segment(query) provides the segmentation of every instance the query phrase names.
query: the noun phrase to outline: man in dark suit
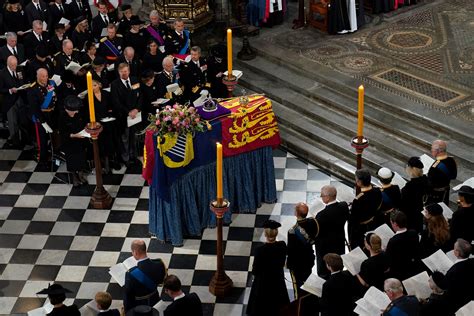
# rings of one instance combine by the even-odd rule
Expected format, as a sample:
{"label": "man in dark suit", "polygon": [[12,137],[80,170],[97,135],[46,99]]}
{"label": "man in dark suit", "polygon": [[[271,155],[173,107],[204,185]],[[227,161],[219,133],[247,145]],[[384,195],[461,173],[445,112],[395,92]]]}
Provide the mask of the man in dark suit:
{"label": "man in dark suit", "polygon": [[469,258],[472,251],[472,246],[468,241],[461,239],[457,239],[454,246],[454,254],[457,259],[454,265],[446,272],[447,298],[453,314],[455,312],[460,308],[472,300],[474,300],[474,291],[473,287],[474,277],[474,258]]}
{"label": "man in dark suit", "polygon": [[287,261],[286,266],[290,271],[294,283],[295,295],[295,299],[297,299],[303,295],[304,291],[299,289],[310,275],[315,262],[315,258],[313,246],[317,237],[319,229],[318,222],[312,217],[307,218],[308,210],[307,204],[301,202],[295,205],[295,215],[297,219],[296,224],[291,227],[288,232]]}
{"label": "man in dark suit", "polygon": [[122,161],[129,167],[138,163],[137,158],[135,136],[136,125],[127,127],[127,118],[133,119],[137,116],[141,109],[141,104],[142,100],[139,91],[140,85],[136,77],[130,77],[130,72],[128,64],[123,63],[118,66],[119,78],[112,82],[111,87],[111,94],[114,111],[117,115],[117,124],[118,130],[122,131],[121,140],[121,147],[120,149]]}
{"label": "man in dark suit", "polygon": [[359,246],[359,247],[363,248],[364,244],[363,243],[365,233],[378,227],[383,221],[383,215],[380,210],[382,205],[383,200],[381,190],[371,185],[371,177],[370,172],[366,169],[358,169],[355,174],[356,184],[359,189],[360,187],[360,192],[353,201],[350,214],[348,232],[349,230],[349,240],[351,249],[354,249]]}
{"label": "man in dark suit", "polygon": [[[71,16],[69,4],[63,2],[63,0],[56,0],[50,5],[51,19],[51,23],[52,23],[49,29],[52,30],[55,25],[59,23],[62,18],[64,18],[70,21],[71,21]],[[68,24],[66,25],[65,26],[65,30],[68,31],[72,25]]]}
{"label": "man in dark suit", "polygon": [[157,290],[158,285],[162,284],[166,275],[166,268],[162,260],[152,260],[147,257],[146,245],[143,240],[133,240],[131,247],[132,255],[138,262],[136,267],[134,267],[127,272],[125,276],[124,295],[124,304],[125,312],[139,305],[146,305],[152,307],[160,300],[160,296]]}
{"label": "man in dark suit", "polygon": [[419,237],[415,230],[407,230],[407,219],[405,214],[400,211],[393,211],[391,214],[391,224],[392,228],[395,232],[395,234],[389,241],[386,248],[386,254],[388,258],[390,270],[389,273],[391,276],[400,280],[404,280],[411,277],[419,272],[420,265],[419,250],[420,252]]}
{"label": "man in dark suit", "polygon": [[89,23],[90,23],[92,19],[92,15],[90,6],[88,1],[86,0],[72,0],[70,4],[69,3],[71,22],[71,27],[73,28],[80,22],[85,18],[87,19]]}
{"label": "man in dark suit", "polygon": [[334,186],[327,185],[322,187],[321,192],[321,198],[326,207],[316,214],[316,219],[319,225],[319,234],[315,244],[316,248],[316,255],[318,275],[326,280],[329,276],[329,271],[324,263],[323,258],[327,253],[334,253],[341,255],[345,253],[345,232],[344,227],[349,215],[349,209],[346,202],[336,202],[337,191]]}
{"label": "man in dark suit", "polygon": [[7,43],[0,48],[0,70],[5,66],[7,62],[7,58],[12,55],[16,57],[18,64],[24,63],[25,59],[25,55],[24,46],[17,42],[17,35],[13,32],[8,32],[6,35],[6,39]]}
{"label": "man in dark suit", "polygon": [[201,50],[199,46],[195,46],[191,48],[191,60],[187,62],[181,64],[180,75],[180,79],[184,87],[184,98],[192,102],[197,99],[200,95],[201,90],[204,88],[210,88],[210,86],[207,82],[207,63],[205,59],[201,57]]}
{"label": "man in dark suit", "polygon": [[163,287],[166,294],[170,296],[174,301],[168,306],[164,312],[164,316],[179,316],[183,315],[190,316],[202,316],[203,314],[201,301],[196,293],[185,294],[181,288],[181,283],[177,276],[173,275],[169,275],[165,278]]}
{"label": "man in dark suit", "polygon": [[352,311],[353,311],[358,293],[357,285],[355,282],[355,278],[347,271],[342,271],[343,267],[343,263],[342,259],[338,254],[330,253],[324,256],[324,261],[331,274],[327,281],[323,285],[321,298],[320,302],[321,306],[321,316],[346,316],[353,315]]}
{"label": "man in dark suit", "polygon": [[471,186],[463,185],[458,192],[458,210],[452,214],[452,218],[450,224],[450,233],[452,240],[457,240],[459,237],[471,243],[474,239],[474,230],[472,226],[474,222],[474,190]]}
{"label": "man in dark suit", "polygon": [[98,5],[98,12],[97,16],[92,19],[92,34],[94,38],[98,41],[101,37],[102,29],[107,28],[110,23],[115,23],[115,21],[112,16],[109,15],[108,12],[107,4],[104,2],[99,2]]}
{"label": "man in dark suit", "polygon": [[51,15],[49,7],[47,3],[41,0],[33,0],[28,4],[26,5],[25,10],[26,15],[29,26],[30,25],[36,20],[40,20],[41,22],[45,22],[47,25],[48,31],[51,27]]}
{"label": "man in dark suit", "polygon": [[3,96],[3,100],[2,113],[7,116],[8,121],[9,137],[6,144],[5,143],[6,148],[13,148],[20,149],[20,134],[21,118],[26,114],[23,110],[23,100],[21,96],[21,91],[17,90],[24,83],[22,74],[17,72],[17,60],[15,56],[9,56],[6,63],[6,67],[0,71],[0,92]]}
{"label": "man in dark suit", "polygon": [[432,143],[431,154],[435,160],[435,161],[430,168],[427,175],[430,187],[430,190],[428,194],[428,200],[425,205],[433,203],[443,202],[449,204],[450,181],[456,179],[457,175],[457,166],[454,158],[447,155],[447,142],[440,140],[436,140]]}
{"label": "man in dark suit", "polygon": [[125,63],[129,65],[130,71],[130,76],[139,78],[141,75],[141,68],[140,61],[136,58],[135,57],[135,52],[134,48],[130,47],[126,47],[123,52],[123,55],[119,57],[115,63],[115,67],[114,67],[117,71],[117,75],[118,73],[118,65],[122,63]]}
{"label": "man in dark suit", "polygon": [[32,21],[32,32],[28,33],[25,37],[23,42],[25,47],[27,47],[26,54],[26,59],[30,59],[34,57],[36,47],[42,43],[48,47],[49,37],[47,32],[43,32],[42,21],[38,20]]}
{"label": "man in dark suit", "polygon": [[402,283],[398,279],[390,278],[384,281],[384,290],[391,302],[383,313],[383,316],[397,316],[401,315],[412,316],[419,316],[419,304],[418,300],[415,296],[409,295],[404,295]]}

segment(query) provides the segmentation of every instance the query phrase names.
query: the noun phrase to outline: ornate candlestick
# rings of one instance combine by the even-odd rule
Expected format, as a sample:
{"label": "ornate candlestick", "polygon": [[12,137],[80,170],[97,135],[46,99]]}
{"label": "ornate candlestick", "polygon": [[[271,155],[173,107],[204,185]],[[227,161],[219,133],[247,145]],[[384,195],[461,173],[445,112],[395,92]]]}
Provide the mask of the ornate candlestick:
{"label": "ornate candlestick", "polygon": [[[364,149],[368,147],[369,143],[369,140],[363,136],[355,136],[351,141],[351,146],[356,149],[356,169],[358,170],[362,168],[362,154]],[[356,195],[360,193],[360,188],[356,186]]]}
{"label": "ornate candlestick", "polygon": [[228,294],[232,287],[233,283],[231,279],[226,275],[223,264],[223,216],[228,210],[230,204],[228,200],[222,199],[211,201],[210,208],[216,216],[217,222],[217,270],[214,275],[209,285],[209,291],[214,295],[218,297],[222,297]]}
{"label": "ornate candlestick", "polygon": [[102,175],[102,171],[100,157],[99,153],[98,140],[99,135],[103,128],[101,124],[97,122],[92,122],[87,124],[85,130],[90,134],[93,143],[94,161],[96,177],[96,187],[93,193],[90,201],[89,208],[96,209],[110,209],[112,202],[112,198],[103,186]]}

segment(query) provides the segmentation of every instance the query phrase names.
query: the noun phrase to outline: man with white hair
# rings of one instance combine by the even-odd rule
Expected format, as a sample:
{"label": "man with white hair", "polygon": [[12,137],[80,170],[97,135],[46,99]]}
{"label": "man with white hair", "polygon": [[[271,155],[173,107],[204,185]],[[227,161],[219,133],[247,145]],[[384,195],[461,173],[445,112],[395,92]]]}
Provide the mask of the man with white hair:
{"label": "man with white hair", "polygon": [[442,202],[449,203],[450,181],[456,179],[457,175],[457,166],[454,158],[447,155],[447,142],[440,140],[436,140],[432,143],[431,154],[435,161],[430,168],[428,172],[428,178],[430,186],[430,191],[428,194],[428,199],[427,204]]}
{"label": "man with white hair", "polygon": [[397,279],[393,278],[390,278],[384,281],[384,290],[386,294],[389,298],[391,302],[383,313],[383,316],[396,316],[400,315],[411,316],[419,316],[419,302],[415,296],[408,296],[403,294],[403,287],[401,282]]}
{"label": "man with white hair", "polygon": [[7,62],[7,58],[12,55],[16,57],[18,64],[20,64],[25,61],[25,55],[24,46],[17,42],[17,35],[13,32],[7,32],[6,35],[6,44],[0,48],[0,69],[4,67]]}
{"label": "man with white hair", "polygon": [[163,98],[172,99],[173,95],[169,94],[167,91],[167,86],[174,83],[178,83],[178,81],[175,73],[173,72],[174,68],[173,58],[170,55],[164,58],[162,63],[163,67],[163,71],[157,74],[156,81],[157,79],[158,93],[158,97]]}
{"label": "man with white hair", "polygon": [[153,39],[160,46],[164,47],[165,43],[165,39],[170,30],[168,26],[164,20],[162,20],[157,10],[152,10],[149,15],[150,20],[150,24],[146,28],[148,35],[149,35],[147,41]]}
{"label": "man with white hair", "polygon": [[72,62],[79,63],[79,52],[74,49],[73,42],[68,39],[64,39],[62,45],[62,51],[57,53],[54,58],[55,68],[55,73],[61,76],[63,75],[67,66]]}
{"label": "man with white hair", "polygon": [[49,36],[48,33],[43,31],[43,22],[40,20],[36,20],[32,22],[32,31],[25,35],[23,42],[24,46],[27,47],[26,54],[26,58],[29,59],[33,58],[35,54],[36,47],[43,43],[47,48],[49,40]]}
{"label": "man with white hair", "polygon": [[17,71],[17,58],[12,55],[7,58],[6,67],[0,71],[0,92],[3,96],[3,100],[2,113],[7,116],[8,121],[9,137],[4,148],[20,149],[20,117],[25,114],[21,112],[23,105],[23,100],[17,88],[23,85],[24,81],[22,76]]}
{"label": "man with white hair", "polygon": [[117,71],[117,76],[118,74],[118,68],[119,64],[124,63],[128,64],[129,66],[130,72],[130,76],[139,78],[141,74],[140,62],[135,57],[135,51],[133,47],[127,46],[124,50],[123,55],[119,57],[115,63],[115,68]]}

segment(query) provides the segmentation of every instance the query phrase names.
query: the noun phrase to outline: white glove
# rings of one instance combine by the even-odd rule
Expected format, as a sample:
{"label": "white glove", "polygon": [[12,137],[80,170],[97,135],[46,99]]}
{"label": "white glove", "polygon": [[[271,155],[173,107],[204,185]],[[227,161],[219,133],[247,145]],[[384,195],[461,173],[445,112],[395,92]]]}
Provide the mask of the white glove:
{"label": "white glove", "polygon": [[165,51],[165,46],[159,46],[159,49],[164,55]]}
{"label": "white glove", "polygon": [[187,55],[185,59],[185,62],[188,63],[191,61],[191,55]]}
{"label": "white glove", "polygon": [[183,93],[182,89],[178,87],[174,92],[175,95],[181,95]]}
{"label": "white glove", "polygon": [[46,123],[42,123],[43,128],[45,129],[46,133],[52,133],[53,131],[50,126]]}

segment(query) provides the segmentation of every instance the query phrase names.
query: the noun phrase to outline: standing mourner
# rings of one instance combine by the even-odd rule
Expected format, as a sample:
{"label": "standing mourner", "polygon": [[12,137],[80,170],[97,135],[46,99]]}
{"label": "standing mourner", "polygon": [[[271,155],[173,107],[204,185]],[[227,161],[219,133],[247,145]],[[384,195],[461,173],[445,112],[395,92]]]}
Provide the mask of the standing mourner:
{"label": "standing mourner", "polygon": [[287,247],[284,241],[277,241],[276,238],[278,234],[278,228],[282,225],[274,220],[269,220],[264,223],[264,231],[266,239],[265,244],[256,249],[255,254],[252,271],[254,277],[247,307],[246,313],[249,315],[278,315],[282,308],[289,303],[289,299],[284,276],[284,269],[287,251]]}
{"label": "standing mourner", "polygon": [[308,207],[306,203],[299,202],[295,207],[295,214],[297,221],[288,232],[288,256],[286,266],[290,271],[295,292],[295,299],[299,299],[305,291],[301,290],[301,287],[310,275],[315,262],[314,248],[313,247],[319,231],[319,225],[315,218],[311,217],[307,217],[308,211]]}
{"label": "standing mourner", "polygon": [[432,203],[442,202],[449,204],[450,181],[457,178],[457,166],[454,158],[447,155],[447,142],[440,140],[435,140],[432,144],[431,153],[435,161],[430,168],[428,172],[428,177],[430,188],[427,204]]}

